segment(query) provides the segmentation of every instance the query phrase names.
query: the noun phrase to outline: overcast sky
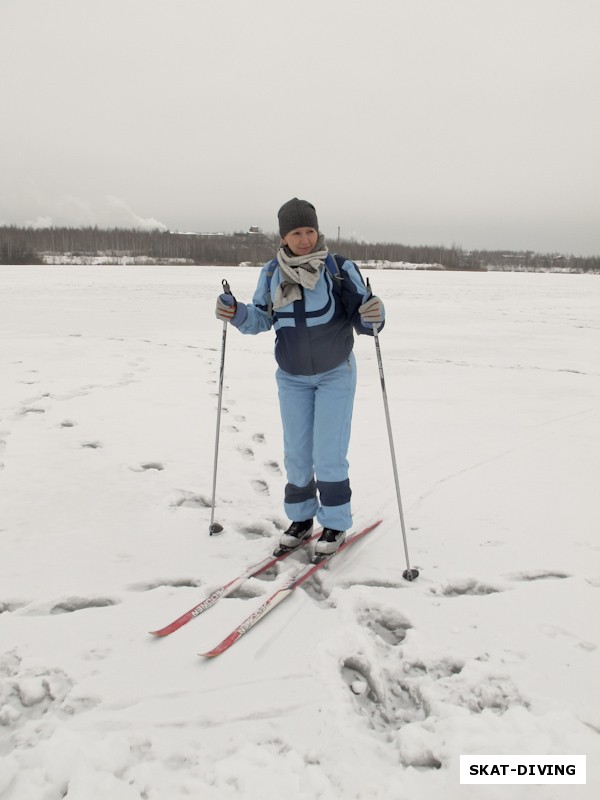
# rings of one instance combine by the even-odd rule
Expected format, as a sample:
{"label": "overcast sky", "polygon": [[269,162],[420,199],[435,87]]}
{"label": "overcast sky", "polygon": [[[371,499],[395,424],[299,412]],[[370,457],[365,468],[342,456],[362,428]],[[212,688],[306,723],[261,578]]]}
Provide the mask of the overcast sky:
{"label": "overcast sky", "polygon": [[315,203],[322,229],[332,240],[340,234],[368,240],[573,253],[577,255],[600,254],[600,2],[594,0],[191,0],[0,0],[0,224],[163,226],[172,230],[233,231],[256,225],[274,232],[278,206],[295,195]]}

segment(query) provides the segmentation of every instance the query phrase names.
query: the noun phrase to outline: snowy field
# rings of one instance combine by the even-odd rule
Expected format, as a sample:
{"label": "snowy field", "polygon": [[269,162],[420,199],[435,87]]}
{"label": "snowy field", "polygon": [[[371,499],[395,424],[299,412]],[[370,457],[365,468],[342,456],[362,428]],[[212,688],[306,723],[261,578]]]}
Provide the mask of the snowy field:
{"label": "snowy field", "polygon": [[[270,332],[255,338],[228,331],[216,512],[224,533],[208,537],[221,334],[212,309],[224,277],[240,299],[250,299],[259,271],[247,267],[0,267],[0,796],[4,800],[230,800],[378,800],[591,798],[600,796],[600,499],[600,278],[586,275],[369,272],[374,291],[386,302],[388,322],[381,341],[412,565],[421,571],[416,583],[403,581],[404,557],[374,345],[366,336],[356,342],[359,376],[350,459],[356,529],[383,517],[379,529],[323,569],[217,660],[198,657],[246,617],[307,555],[297,553],[167,638],[147,634],[194,606],[204,595],[271,551],[287,523],[282,511],[282,450]],[[588,786],[461,786],[458,777],[459,754],[587,754]]]}

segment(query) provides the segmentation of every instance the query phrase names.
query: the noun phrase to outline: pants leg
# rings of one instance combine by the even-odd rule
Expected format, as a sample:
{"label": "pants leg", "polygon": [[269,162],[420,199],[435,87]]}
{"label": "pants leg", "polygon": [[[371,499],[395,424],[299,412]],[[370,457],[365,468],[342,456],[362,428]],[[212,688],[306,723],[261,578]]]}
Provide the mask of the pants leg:
{"label": "pants leg", "polygon": [[352,523],[350,498],[351,492],[349,480],[347,455],[350,439],[352,414],[356,385],[356,361],[352,353],[348,360],[333,370],[319,376],[315,394],[313,456],[320,501],[317,517],[322,526],[340,530],[348,530]]}
{"label": "pants leg", "polygon": [[313,455],[314,403],[315,390],[314,383],[310,376],[295,376],[278,369],[276,375],[284,440],[284,463],[288,482],[285,489],[284,509],[287,516],[293,521],[300,521],[314,517],[317,513],[318,506],[314,473]]}

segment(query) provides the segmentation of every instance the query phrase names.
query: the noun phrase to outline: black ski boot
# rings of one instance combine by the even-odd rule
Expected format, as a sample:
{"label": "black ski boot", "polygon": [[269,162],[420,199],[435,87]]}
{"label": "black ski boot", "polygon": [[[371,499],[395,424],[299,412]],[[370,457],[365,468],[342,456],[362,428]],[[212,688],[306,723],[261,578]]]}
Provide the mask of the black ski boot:
{"label": "black ski boot", "polygon": [[345,539],[345,531],[340,531],[329,528],[324,528],[323,532],[316,544],[315,549],[316,556],[331,555],[336,552],[343,543]]}
{"label": "black ski boot", "polygon": [[298,521],[292,522],[288,529],[281,536],[279,544],[279,549],[285,551],[294,549],[311,536],[313,529],[313,518],[303,521]]}

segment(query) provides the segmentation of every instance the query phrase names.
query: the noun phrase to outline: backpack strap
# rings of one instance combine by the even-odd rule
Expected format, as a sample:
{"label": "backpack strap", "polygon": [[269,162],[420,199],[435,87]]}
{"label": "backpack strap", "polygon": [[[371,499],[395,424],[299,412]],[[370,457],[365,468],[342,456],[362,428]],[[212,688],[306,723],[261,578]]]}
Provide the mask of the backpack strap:
{"label": "backpack strap", "polygon": [[274,273],[275,269],[278,265],[278,262],[276,258],[274,258],[268,263],[267,268],[266,276],[269,280],[270,279]]}
{"label": "backpack strap", "polygon": [[278,264],[277,258],[274,258],[268,263],[267,268],[266,277],[268,281],[268,298],[267,313],[270,318],[273,316],[273,302],[271,297],[270,288],[270,281]]}
{"label": "backpack strap", "polygon": [[346,259],[343,256],[328,254],[325,261],[325,264],[334,280],[340,283],[342,282],[343,278],[341,271],[342,266]]}
{"label": "backpack strap", "polygon": [[332,272],[333,277],[337,280],[341,282],[343,281],[343,277],[341,273],[343,265],[347,260],[344,256],[337,254],[333,254],[332,260],[335,266],[335,272]]}

